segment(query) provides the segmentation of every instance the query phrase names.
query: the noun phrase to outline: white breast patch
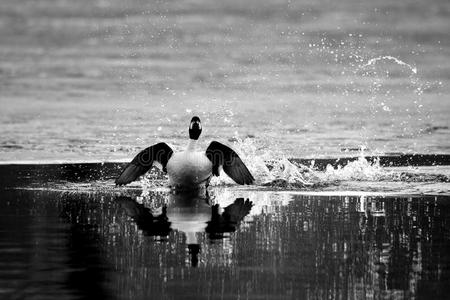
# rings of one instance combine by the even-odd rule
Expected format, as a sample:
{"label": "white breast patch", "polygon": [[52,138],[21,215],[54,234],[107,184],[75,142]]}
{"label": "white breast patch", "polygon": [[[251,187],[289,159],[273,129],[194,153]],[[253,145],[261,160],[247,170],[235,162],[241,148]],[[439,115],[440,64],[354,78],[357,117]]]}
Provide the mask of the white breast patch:
{"label": "white breast patch", "polygon": [[183,152],[174,153],[167,164],[167,171],[169,176],[170,186],[196,187],[204,183],[212,174],[212,164],[206,156],[205,152],[196,152],[187,151]]}

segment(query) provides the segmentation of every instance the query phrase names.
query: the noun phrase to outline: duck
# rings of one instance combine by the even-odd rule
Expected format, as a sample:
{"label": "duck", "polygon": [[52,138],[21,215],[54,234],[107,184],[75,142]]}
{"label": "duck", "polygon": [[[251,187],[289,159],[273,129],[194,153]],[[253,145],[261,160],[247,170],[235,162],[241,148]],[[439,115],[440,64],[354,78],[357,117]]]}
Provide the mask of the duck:
{"label": "duck", "polygon": [[154,164],[159,163],[162,167],[162,171],[168,174],[169,182],[169,186],[176,190],[194,190],[200,187],[208,187],[210,181],[213,176],[220,176],[220,168],[236,183],[242,185],[250,185],[254,183],[255,179],[237,153],[230,147],[217,141],[212,141],[205,151],[201,151],[198,145],[198,141],[202,131],[202,126],[199,116],[193,116],[189,125],[189,140],[184,151],[175,152],[168,144],[161,142],[151,146],[139,152],[116,179],[114,183],[118,186],[126,185],[136,180],[141,176],[148,172]]}

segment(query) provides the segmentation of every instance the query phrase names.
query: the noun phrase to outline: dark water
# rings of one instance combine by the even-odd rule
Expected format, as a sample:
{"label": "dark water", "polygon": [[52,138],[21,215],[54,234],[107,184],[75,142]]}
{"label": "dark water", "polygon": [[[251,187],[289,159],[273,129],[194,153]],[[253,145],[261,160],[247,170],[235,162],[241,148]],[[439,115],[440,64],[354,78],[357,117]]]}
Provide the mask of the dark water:
{"label": "dark water", "polygon": [[0,194],[0,299],[72,299],[84,297],[98,298],[141,299],[376,299],[384,298],[445,299],[449,291],[450,277],[450,200],[448,196],[398,197],[309,196],[284,193],[246,191],[229,193],[217,189],[211,199],[153,192],[144,197],[106,193],[6,190]]}

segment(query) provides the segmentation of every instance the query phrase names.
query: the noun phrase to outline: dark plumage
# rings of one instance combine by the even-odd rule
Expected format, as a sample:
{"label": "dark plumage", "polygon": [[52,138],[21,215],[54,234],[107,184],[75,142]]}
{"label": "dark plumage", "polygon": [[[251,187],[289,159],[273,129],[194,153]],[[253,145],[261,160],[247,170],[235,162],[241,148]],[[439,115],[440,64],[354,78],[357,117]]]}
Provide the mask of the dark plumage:
{"label": "dark plumage", "polygon": [[172,149],[165,143],[159,143],[145,149],[136,155],[135,157],[128,165],[121,174],[115,181],[116,185],[122,185],[127,184],[135,180],[140,176],[145,174],[148,170],[149,171],[155,161],[159,162],[162,166],[165,173],[167,164],[167,163],[173,153]]}
{"label": "dark plumage", "polygon": [[218,142],[214,141],[208,146],[206,151],[206,155],[213,165],[212,172],[213,175],[220,176],[219,167],[222,166],[225,173],[237,183],[242,185],[245,184],[251,184],[255,181],[253,177],[245,165],[240,158],[237,153],[227,146]]}

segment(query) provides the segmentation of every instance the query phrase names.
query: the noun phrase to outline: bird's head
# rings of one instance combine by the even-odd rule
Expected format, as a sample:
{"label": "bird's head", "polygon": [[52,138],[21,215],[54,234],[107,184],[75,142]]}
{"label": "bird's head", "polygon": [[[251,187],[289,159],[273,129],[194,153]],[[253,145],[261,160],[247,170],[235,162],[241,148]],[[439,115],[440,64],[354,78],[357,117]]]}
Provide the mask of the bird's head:
{"label": "bird's head", "polygon": [[191,120],[189,128],[189,135],[190,139],[194,140],[198,140],[199,137],[202,131],[202,126],[199,117],[195,116],[191,119]]}

